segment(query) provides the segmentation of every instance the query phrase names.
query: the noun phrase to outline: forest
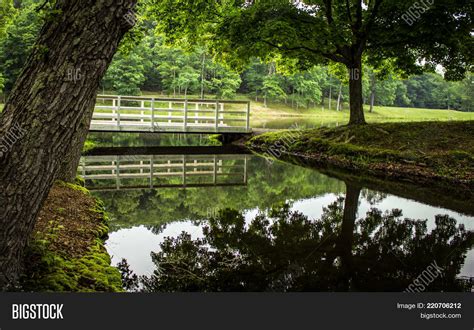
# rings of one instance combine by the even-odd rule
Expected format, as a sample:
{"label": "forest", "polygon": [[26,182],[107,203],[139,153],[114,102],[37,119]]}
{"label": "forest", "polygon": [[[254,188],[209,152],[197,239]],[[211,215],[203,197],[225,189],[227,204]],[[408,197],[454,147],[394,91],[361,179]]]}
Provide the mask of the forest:
{"label": "forest", "polygon": [[[239,98],[252,99],[263,102],[266,107],[267,102],[282,103],[296,109],[322,107],[329,109],[341,110],[348,105],[349,97],[348,81],[345,70],[341,64],[316,65],[303,69],[289,65],[282,60],[265,61],[255,56],[249,63],[238,70],[219,60],[205,44],[197,45],[179,45],[167,43],[164,35],[156,32],[156,27],[152,20],[145,18],[137,23],[138,27],[131,38],[125,41],[115,56],[106,74],[101,83],[99,93],[111,93],[121,95],[139,95],[152,92],[175,97],[198,96],[202,98],[215,98],[228,99]],[[443,77],[442,69],[434,67],[429,72],[413,75],[404,74],[388,61],[380,68],[375,68],[369,65],[364,66],[363,79],[363,100],[372,112],[372,105],[418,108],[441,109],[451,109],[470,112],[474,110],[474,76],[469,72],[462,81],[446,81]],[[11,18],[0,32],[0,93],[8,94],[20,72],[39,32],[44,14],[36,9],[42,2],[38,0],[26,0],[13,10]],[[80,72],[70,72],[71,75],[80,75]]]}

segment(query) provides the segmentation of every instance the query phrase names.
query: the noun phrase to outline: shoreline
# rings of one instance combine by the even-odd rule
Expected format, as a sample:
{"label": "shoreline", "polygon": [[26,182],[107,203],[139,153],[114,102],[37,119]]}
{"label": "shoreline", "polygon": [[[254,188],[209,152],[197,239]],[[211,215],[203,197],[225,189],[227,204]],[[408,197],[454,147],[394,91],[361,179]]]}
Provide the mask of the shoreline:
{"label": "shoreline", "polygon": [[[469,122],[453,122],[445,123],[435,122],[421,123],[373,124],[356,127],[344,126],[330,129],[326,128],[297,131],[284,131],[267,133],[253,137],[246,142],[246,146],[252,151],[271,158],[281,158],[292,163],[303,162],[314,168],[323,167],[332,167],[360,175],[367,175],[382,179],[405,182],[418,185],[432,185],[458,193],[468,200],[474,197],[474,158],[472,150],[467,146],[474,135],[474,121]],[[396,134],[400,142],[384,141],[384,136]],[[435,140],[436,148],[430,148],[430,142],[425,139]],[[445,148],[448,143],[452,143],[452,148]]]}

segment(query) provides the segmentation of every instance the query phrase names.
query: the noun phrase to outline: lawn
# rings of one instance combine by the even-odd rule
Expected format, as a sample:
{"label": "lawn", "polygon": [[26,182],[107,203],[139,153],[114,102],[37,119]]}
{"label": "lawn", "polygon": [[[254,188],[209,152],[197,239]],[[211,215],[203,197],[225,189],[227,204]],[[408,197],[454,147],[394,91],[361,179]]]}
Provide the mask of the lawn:
{"label": "lawn", "polygon": [[[474,120],[474,112],[464,112],[449,110],[389,107],[375,106],[373,112],[369,112],[369,107],[365,105],[365,114],[367,121],[375,123],[380,122],[402,122],[425,121]],[[251,108],[253,118],[279,117],[294,116],[310,117],[320,119],[324,121],[344,122],[349,120],[349,111],[347,108],[342,111],[323,109],[321,107],[297,110],[283,104],[270,104],[265,108],[261,102],[252,102]]]}

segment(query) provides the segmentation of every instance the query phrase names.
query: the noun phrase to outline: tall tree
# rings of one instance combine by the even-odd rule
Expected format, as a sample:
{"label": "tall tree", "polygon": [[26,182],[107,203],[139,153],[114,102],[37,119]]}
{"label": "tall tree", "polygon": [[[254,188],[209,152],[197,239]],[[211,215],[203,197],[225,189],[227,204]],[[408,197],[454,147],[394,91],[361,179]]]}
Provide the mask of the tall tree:
{"label": "tall tree", "polygon": [[34,225],[36,217],[54,181],[64,173],[60,170],[75,163],[77,168],[80,152],[88,130],[95,103],[96,92],[100,82],[124,34],[133,26],[134,18],[132,10],[136,0],[126,0],[118,2],[102,0],[58,0],[51,3],[49,19],[45,23],[23,70],[15,84],[0,118],[0,138],[15,135],[15,141],[6,147],[2,144],[2,152],[0,156],[0,203],[2,210],[0,217],[0,286],[4,288],[15,283],[21,266],[21,257]]}
{"label": "tall tree", "polygon": [[447,70],[447,78],[461,79],[468,66],[472,66],[473,58],[472,50],[473,42],[471,34],[473,4],[468,0],[440,0],[419,12],[416,19],[406,19],[406,14],[413,4],[412,0],[346,0],[304,0],[292,1],[284,0],[218,1],[196,0],[152,0],[161,27],[171,39],[178,39],[185,35],[190,40],[213,36],[213,47],[222,58],[236,65],[254,56],[267,59],[276,55],[298,60],[301,67],[331,61],[343,64],[348,71],[350,95],[350,124],[365,124],[363,109],[362,84],[362,57],[367,56],[372,64],[376,65],[380,59],[394,58],[398,66],[409,72],[420,72],[420,61],[424,61],[424,66],[432,68],[436,64],[442,64]]}

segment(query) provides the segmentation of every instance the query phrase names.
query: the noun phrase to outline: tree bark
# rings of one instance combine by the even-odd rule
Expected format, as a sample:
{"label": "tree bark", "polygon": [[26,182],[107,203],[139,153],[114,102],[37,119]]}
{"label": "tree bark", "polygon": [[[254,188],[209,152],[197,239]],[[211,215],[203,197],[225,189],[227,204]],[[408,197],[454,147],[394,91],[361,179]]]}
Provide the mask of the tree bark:
{"label": "tree bark", "polygon": [[65,163],[69,163],[69,170],[75,166],[90,123],[99,84],[123,36],[133,25],[128,18],[137,0],[110,1],[106,0],[57,0],[54,7],[61,14],[47,21],[43,27],[33,50],[8,99],[0,119],[0,138],[7,135],[15,128],[19,128],[23,133],[19,139],[0,155],[0,204],[2,208],[0,215],[0,288],[7,289],[16,284],[21,268],[22,255],[29,239],[38,213],[53,183],[64,170]]}
{"label": "tree bark", "polygon": [[349,83],[350,105],[350,116],[349,125],[358,125],[366,123],[363,110],[363,104],[362,81],[362,69],[361,58],[359,58],[354,60],[350,66],[348,67],[349,71]]}

